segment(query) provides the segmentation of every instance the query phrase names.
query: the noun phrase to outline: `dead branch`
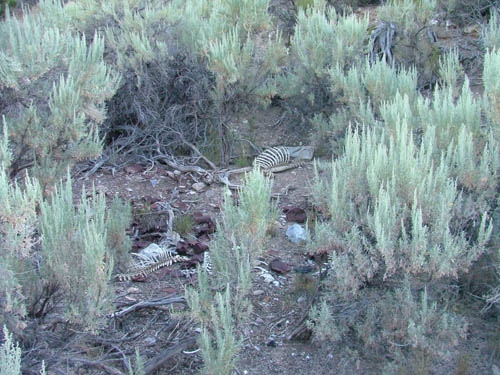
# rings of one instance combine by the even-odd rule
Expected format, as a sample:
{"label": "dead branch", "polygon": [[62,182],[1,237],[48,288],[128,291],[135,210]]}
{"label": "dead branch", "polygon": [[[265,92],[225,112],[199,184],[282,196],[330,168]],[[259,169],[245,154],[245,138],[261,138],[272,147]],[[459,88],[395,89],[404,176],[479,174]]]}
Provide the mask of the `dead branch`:
{"label": "dead branch", "polygon": [[181,303],[186,304],[185,296],[174,296],[172,297],[163,297],[147,301],[142,301],[134,304],[120,311],[111,314],[110,317],[115,318],[121,317],[136,310],[147,308],[155,308],[176,303]]}
{"label": "dead branch", "polygon": [[157,355],[147,362],[145,369],[145,374],[152,374],[166,363],[169,359],[187,349],[196,345],[196,337],[190,337],[180,341],[176,344],[162,351]]}
{"label": "dead branch", "polygon": [[171,129],[169,130],[178,135],[182,143],[189,147],[191,150],[208,164],[212,170],[216,170],[217,168],[215,164],[202,154],[198,148],[193,144],[185,139],[184,135],[180,132],[170,128]]}
{"label": "dead branch", "polygon": [[158,148],[158,154],[155,159],[162,161],[163,162],[172,168],[180,171],[184,173],[192,172],[204,175],[208,174],[209,172],[203,168],[200,167],[195,165],[181,165],[172,160],[169,156],[163,153],[162,154]]}

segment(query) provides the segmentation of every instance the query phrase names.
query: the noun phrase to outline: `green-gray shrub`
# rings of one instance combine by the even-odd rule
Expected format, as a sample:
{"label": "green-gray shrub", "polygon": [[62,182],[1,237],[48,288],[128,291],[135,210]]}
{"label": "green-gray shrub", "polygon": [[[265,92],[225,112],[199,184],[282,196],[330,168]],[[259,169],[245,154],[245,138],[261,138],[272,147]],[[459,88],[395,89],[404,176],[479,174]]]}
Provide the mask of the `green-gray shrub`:
{"label": "green-gray shrub", "polygon": [[[331,313],[328,323],[337,326],[340,318],[335,310],[335,305],[350,304],[356,312],[352,320],[341,316],[340,325],[345,324],[353,328],[357,338],[370,347],[381,348],[393,342],[417,350],[433,352],[441,340],[454,344],[463,333],[463,323],[428,297],[442,291],[449,282],[468,270],[473,262],[486,252],[486,246],[493,230],[488,211],[476,214],[475,225],[467,227],[469,218],[461,213],[468,197],[456,183],[453,166],[460,157],[447,155],[446,148],[439,160],[433,159],[434,145],[431,138],[424,135],[420,144],[416,142],[403,114],[399,124],[384,131],[368,128],[349,130],[346,139],[344,155],[330,163],[316,165],[316,177],[313,189],[314,202],[328,214],[329,220],[317,225],[311,250],[329,251],[330,255],[325,299],[328,303],[313,315],[313,319],[323,319]],[[416,309],[411,316],[394,308],[412,302]],[[449,152],[468,157],[478,163],[467,148],[458,147]],[[331,327],[327,332],[331,332],[336,340],[346,331]],[[462,126],[463,137],[472,143],[472,135]],[[387,334],[398,324],[397,339]],[[492,158],[493,151],[486,147],[483,152],[486,158]],[[408,281],[390,291],[390,285],[399,284],[406,277]],[[413,290],[426,290],[424,294],[414,294]],[[435,322],[430,327],[422,326],[425,322]],[[369,299],[370,308],[360,302]],[[494,175],[494,171],[486,167],[488,174]],[[425,299],[418,305],[418,295]],[[316,326],[324,328],[325,323],[319,322]]]}
{"label": "green-gray shrub", "polygon": [[487,50],[492,50],[500,48],[500,29],[499,10],[495,8],[491,8],[490,11],[491,13],[488,24],[483,28],[482,34],[482,38],[484,46]]}
{"label": "green-gray shrub", "polygon": [[277,216],[277,204],[270,201],[272,186],[272,181],[259,170],[255,168],[245,175],[242,188],[239,190],[238,195],[239,204],[234,206],[230,192],[226,190],[223,207],[222,206],[223,219],[220,225],[225,234],[226,238],[230,238],[234,236],[240,246],[246,249],[250,254],[252,261],[262,254],[268,231],[270,230]]}
{"label": "green-gray shrub", "polygon": [[21,349],[17,343],[15,343],[12,335],[4,324],[3,329],[4,342],[0,347],[0,374],[5,375],[21,375]]}
{"label": "green-gray shrub", "polygon": [[279,94],[287,100],[297,110],[309,117],[324,110],[333,110],[328,107],[334,106],[338,95],[335,89],[330,88],[329,70],[339,71],[343,75],[350,68],[364,62],[364,55],[367,45],[368,17],[360,19],[353,15],[342,16],[337,14],[333,8],[326,7],[326,2],[316,0],[313,7],[298,10],[297,21],[290,45],[289,73],[279,78]]}
{"label": "green-gray shrub", "polygon": [[236,332],[245,324],[251,311],[251,305],[248,295],[253,283],[251,270],[257,257],[263,252],[268,229],[277,216],[276,206],[270,202],[271,192],[271,181],[257,168],[246,174],[242,188],[238,191],[239,205],[235,206],[228,188],[225,193],[222,211],[222,220],[218,224],[218,231],[211,243],[209,252],[212,264],[211,275],[205,267],[198,270],[198,289],[186,289],[186,297],[194,318],[202,325],[201,345],[205,368],[211,374],[219,373],[229,374],[233,367],[240,347],[240,339]]}
{"label": "green-gray shrub", "polygon": [[399,24],[403,30],[407,30],[416,29],[420,25],[429,23],[435,15],[436,5],[437,5],[436,0],[424,0],[420,1],[408,0],[389,0],[378,10],[377,14],[379,19],[390,22],[393,22]]}
{"label": "green-gray shrub", "polygon": [[279,61],[286,56],[286,50],[280,40],[279,33],[270,38],[257,37],[260,43],[254,42],[256,35],[268,35],[273,25],[267,12],[268,0],[212,1],[208,7],[206,2],[200,0],[176,1],[114,1],[109,2],[89,1],[71,5],[69,11],[75,18],[76,27],[83,31],[93,27],[105,29],[107,46],[119,70],[126,79],[116,98],[110,105],[110,112],[116,117],[107,124],[112,137],[121,139],[114,143],[119,147],[125,143],[125,150],[148,155],[157,151],[167,154],[198,152],[193,149],[216,149],[222,162],[228,162],[232,139],[227,124],[233,107],[244,104],[252,106],[269,103],[274,89],[272,76],[280,67]]}
{"label": "green-gray shrub", "polygon": [[500,77],[500,69],[498,64],[500,63],[500,51],[497,49],[485,52],[484,61],[483,78],[484,86],[483,101],[484,111],[493,128],[495,137],[498,142],[500,139],[500,84],[498,81],[498,77]]}
{"label": "green-gray shrub", "polygon": [[129,252],[132,246],[132,242],[126,231],[129,227],[132,221],[132,210],[130,204],[115,196],[106,212],[105,230],[106,236],[106,245],[108,250],[114,261],[115,267],[125,266],[129,260]]}
{"label": "green-gray shrub", "polygon": [[[95,33],[92,44],[88,43],[86,37],[72,32],[70,18],[64,11],[60,2],[53,0],[42,0],[39,5],[40,11],[34,12],[25,9],[22,20],[9,15],[0,25],[0,93],[3,99],[0,103],[0,109],[5,115],[9,128],[12,156],[10,174],[15,175],[23,169],[33,167],[34,173],[44,187],[54,185],[75,162],[86,158],[98,156],[101,150],[101,144],[98,135],[98,128],[106,116],[105,101],[113,95],[119,82],[119,76],[103,62],[104,39]],[[68,21],[60,27],[53,23],[52,10]]]}
{"label": "green-gray shrub", "polygon": [[214,301],[209,308],[209,320],[202,321],[202,330],[200,340],[205,371],[208,374],[219,374],[228,375],[233,371],[241,343],[237,336],[232,312],[234,304],[231,298],[231,289],[228,285],[223,293],[219,292],[215,294]]}
{"label": "green-gray shrub", "polygon": [[37,213],[36,208],[40,198],[40,187],[36,181],[26,177],[23,187],[13,182],[8,178],[7,171],[11,157],[9,146],[7,125],[3,122],[3,136],[0,142],[0,199],[1,203],[0,209],[0,324],[7,327],[14,334],[18,335],[26,325],[26,300],[29,296],[29,285],[35,283],[36,277],[33,267],[33,258],[37,243],[36,233],[37,229]]}
{"label": "green-gray shrub", "polygon": [[103,197],[92,192],[91,200],[87,199],[85,189],[82,193],[82,198],[75,209],[73,201],[73,194],[71,184],[71,179],[68,175],[67,181],[59,186],[51,198],[51,202],[43,201],[40,206],[41,210],[40,226],[42,238],[41,264],[40,271],[43,278],[57,282],[62,290],[67,301],[65,314],[71,322],[82,325],[84,329],[95,330],[99,325],[99,319],[112,307],[111,303],[112,291],[108,284],[113,267],[113,255],[107,247],[105,216],[106,203]]}
{"label": "green-gray shrub", "polygon": [[454,92],[454,96],[459,96],[459,89],[461,88],[458,83],[463,82],[464,77],[464,73],[463,68],[460,64],[458,50],[454,49],[440,58],[439,63],[439,75],[442,81],[443,86],[451,88]]}

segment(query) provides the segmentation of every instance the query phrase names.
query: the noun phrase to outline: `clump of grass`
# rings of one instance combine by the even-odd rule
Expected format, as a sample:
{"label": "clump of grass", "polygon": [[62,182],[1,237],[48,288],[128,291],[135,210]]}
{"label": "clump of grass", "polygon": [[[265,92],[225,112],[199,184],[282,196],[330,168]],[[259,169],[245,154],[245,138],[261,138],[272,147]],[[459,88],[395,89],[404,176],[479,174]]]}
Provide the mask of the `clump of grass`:
{"label": "clump of grass", "polygon": [[184,236],[192,232],[192,230],[195,224],[192,216],[188,214],[184,214],[182,215],[176,216],[174,219],[173,226],[173,230],[178,233],[182,236]]}
{"label": "clump of grass", "polygon": [[302,295],[311,298],[315,296],[317,292],[318,286],[318,280],[314,278],[309,275],[298,273],[295,278],[295,287],[294,294],[298,296]]}

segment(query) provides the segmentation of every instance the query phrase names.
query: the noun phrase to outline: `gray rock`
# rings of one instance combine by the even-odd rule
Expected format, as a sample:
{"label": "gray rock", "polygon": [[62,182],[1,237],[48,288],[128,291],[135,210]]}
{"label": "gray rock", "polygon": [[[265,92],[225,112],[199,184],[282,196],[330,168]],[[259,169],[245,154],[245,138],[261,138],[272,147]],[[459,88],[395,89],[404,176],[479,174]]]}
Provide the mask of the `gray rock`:
{"label": "gray rock", "polygon": [[296,223],[295,224],[289,225],[287,230],[286,233],[287,238],[292,242],[297,244],[307,240],[307,233],[305,229],[300,225]]}

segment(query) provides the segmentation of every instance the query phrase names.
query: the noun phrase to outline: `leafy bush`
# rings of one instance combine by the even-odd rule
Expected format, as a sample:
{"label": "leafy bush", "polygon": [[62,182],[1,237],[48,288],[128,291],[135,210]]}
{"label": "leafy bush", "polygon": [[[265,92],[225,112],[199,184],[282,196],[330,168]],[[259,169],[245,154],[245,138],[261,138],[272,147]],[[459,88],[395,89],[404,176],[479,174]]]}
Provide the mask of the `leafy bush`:
{"label": "leafy bush", "polygon": [[[85,37],[72,32],[68,16],[64,11],[60,2],[53,0],[41,0],[38,12],[25,11],[22,20],[9,16],[0,25],[0,64],[2,68],[0,72],[0,109],[5,115],[9,129],[12,154],[10,173],[12,177],[24,169],[32,167],[35,175],[45,188],[54,185],[75,162],[86,158],[98,156],[101,150],[101,144],[98,135],[98,127],[106,117],[105,101],[113,95],[119,82],[119,76],[103,62],[104,40],[99,34],[95,34],[91,45]],[[57,26],[52,21],[55,14],[61,16]]]}
{"label": "leafy bush", "polygon": [[290,45],[290,55],[288,73],[279,78],[279,95],[286,99],[286,103],[301,113],[307,118],[324,111],[329,114],[338,107],[337,98],[341,95],[331,88],[332,81],[329,80],[329,72],[331,68],[344,73],[351,67],[356,66],[364,61],[363,55],[367,52],[368,26],[368,18],[359,19],[353,15],[343,16],[339,15],[331,8],[327,8],[324,2],[316,1],[313,7],[298,10],[297,21]]}
{"label": "leafy bush", "polygon": [[0,16],[3,16],[5,12],[6,12],[8,8],[12,8],[16,6],[17,1],[15,0],[1,0],[0,3]]}
{"label": "leafy bush", "polygon": [[482,34],[482,38],[484,46],[487,50],[492,50],[500,48],[500,28],[499,9],[491,8],[491,15],[488,24],[484,28]]}
{"label": "leafy bush", "polygon": [[132,221],[132,211],[130,205],[115,195],[106,212],[105,228],[106,238],[106,246],[111,257],[112,256],[115,267],[124,266],[129,260],[129,252],[132,246],[132,241],[125,231],[129,228]]}
{"label": "leafy bush", "polygon": [[[380,119],[381,104],[393,98],[398,90],[402,96],[408,95],[411,103],[417,98],[417,89],[433,85],[438,77],[442,54],[432,38],[432,20],[435,1],[389,1],[377,10],[378,25],[371,31],[368,18],[355,15],[339,15],[322,1],[315,1],[314,6],[305,10],[299,9],[294,34],[290,44],[290,58],[286,73],[278,78],[278,94],[284,98],[283,104],[293,118],[292,123],[307,127],[312,126],[313,131],[311,137],[320,154],[330,152],[337,154],[341,153],[343,136],[350,122],[360,124],[373,124]],[[333,150],[325,144],[325,140],[334,144]]]}

